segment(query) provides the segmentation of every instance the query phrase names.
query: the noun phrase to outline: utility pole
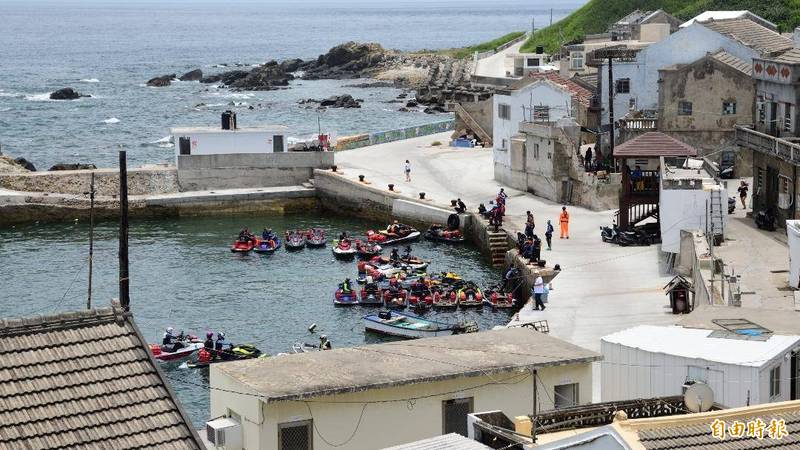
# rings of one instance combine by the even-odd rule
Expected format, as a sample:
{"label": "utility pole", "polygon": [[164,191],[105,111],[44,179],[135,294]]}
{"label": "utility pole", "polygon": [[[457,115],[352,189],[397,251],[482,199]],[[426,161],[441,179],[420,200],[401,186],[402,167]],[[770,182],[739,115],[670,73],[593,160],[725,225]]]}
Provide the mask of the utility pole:
{"label": "utility pole", "polygon": [[552,26],[553,22],[553,8],[551,8],[550,11],[550,26]]}
{"label": "utility pole", "polygon": [[119,297],[120,303],[124,311],[129,311],[130,306],[129,283],[128,233],[128,198],[127,173],[126,150],[119,150],[119,186],[120,208],[119,245]]}
{"label": "utility pole", "polygon": [[535,34],[535,17],[532,17],[531,22],[531,33],[532,35]]}
{"label": "utility pole", "polygon": [[537,414],[538,404],[537,406],[538,386],[538,377],[537,370],[533,368],[533,398],[532,402],[533,404],[532,425],[532,429],[531,433],[532,437],[532,442],[535,444],[537,440],[536,436]]}
{"label": "utility pole", "polygon": [[89,196],[90,198],[90,219],[89,242],[88,274],[88,288],[87,309],[92,309],[92,288],[93,266],[93,239],[94,217],[95,182],[95,173],[92,171],[91,176]]}
{"label": "utility pole", "polygon": [[609,146],[612,157],[615,146],[615,132],[614,109],[614,92],[613,59],[626,59],[630,60],[635,59],[637,51],[626,49],[599,49],[594,51],[594,57],[601,60],[605,59],[608,63],[608,86],[609,132]]}

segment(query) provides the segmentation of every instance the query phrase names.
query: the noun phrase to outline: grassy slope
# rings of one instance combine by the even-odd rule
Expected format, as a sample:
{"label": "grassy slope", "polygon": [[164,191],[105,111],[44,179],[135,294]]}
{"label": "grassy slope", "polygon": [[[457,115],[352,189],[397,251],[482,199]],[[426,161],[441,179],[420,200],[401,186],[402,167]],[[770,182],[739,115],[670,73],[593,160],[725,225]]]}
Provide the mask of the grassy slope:
{"label": "grassy slope", "polygon": [[468,47],[437,50],[421,50],[413,53],[432,53],[450,56],[457,58],[465,58],[472,57],[475,51],[482,52],[492,50],[517,38],[525,33],[521,31],[515,31],[495,39]]}
{"label": "grassy slope", "polygon": [[582,39],[585,35],[605,32],[609,25],[636,9],[645,10],[663,9],[681,19],[688,19],[706,10],[749,10],[779,25],[781,31],[790,31],[800,23],[800,0],[590,0],[585,5],[558,23],[540,30],[523,45],[522,51],[533,51],[537,45],[544,45],[548,53],[556,52],[562,44]]}

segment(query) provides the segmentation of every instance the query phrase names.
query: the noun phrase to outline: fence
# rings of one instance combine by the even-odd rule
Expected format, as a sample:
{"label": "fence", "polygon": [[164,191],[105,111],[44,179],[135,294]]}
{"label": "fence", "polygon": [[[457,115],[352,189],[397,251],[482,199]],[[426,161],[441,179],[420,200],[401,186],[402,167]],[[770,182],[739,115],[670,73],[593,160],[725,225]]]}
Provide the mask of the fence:
{"label": "fence", "polygon": [[336,145],[336,150],[349,150],[363,147],[419,137],[454,130],[455,120],[450,120],[409,127],[401,129],[344,137],[338,139]]}

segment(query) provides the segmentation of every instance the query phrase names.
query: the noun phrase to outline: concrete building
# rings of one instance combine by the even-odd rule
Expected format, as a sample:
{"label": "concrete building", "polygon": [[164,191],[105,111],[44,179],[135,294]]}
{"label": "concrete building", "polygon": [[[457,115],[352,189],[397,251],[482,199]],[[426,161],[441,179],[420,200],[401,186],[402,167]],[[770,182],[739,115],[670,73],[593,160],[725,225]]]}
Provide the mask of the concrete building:
{"label": "concrete building", "polygon": [[661,158],[659,180],[659,220],[661,236],[661,251],[671,253],[679,253],[681,244],[681,231],[702,230],[711,235],[724,236],[727,213],[727,189],[704,168],[702,160],[692,159],[675,161]]}
{"label": "concrete building", "polygon": [[636,9],[610,26],[608,31],[612,39],[621,41],[628,40],[639,40],[643,41],[656,42],[678,30],[681,23],[680,20],[660,9],[655,11],[643,11]]}
{"label": "concrete building", "polygon": [[800,49],[793,49],[776,57],[753,58],[752,76],[755,81],[755,98],[756,106],[754,118],[755,129],[770,136],[791,138],[796,136],[799,129],[797,125],[798,105],[800,98]]}
{"label": "concrete building", "polygon": [[512,328],[464,335],[397,342],[272,358],[218,364],[211,367],[211,417],[225,416],[242,425],[242,449],[352,449],[381,448],[450,433],[467,434],[467,415],[473,411],[503,408],[516,415],[530,413],[533,402],[533,384],[536,379],[543,409],[586,403],[591,400],[591,363],[600,359],[598,354],[529,329]]}
{"label": "concrete building", "polygon": [[[748,62],[754,58],[770,54],[780,54],[793,48],[793,41],[749,19],[740,18],[693,23],[666,38],[643,49],[631,60],[614,61],[613,68],[614,84],[613,88],[615,117],[623,117],[630,112],[641,112],[655,117],[658,108],[659,92],[659,70],[679,64],[690,64],[711,53],[722,51],[741,61]],[[608,69],[606,61],[600,71],[599,89],[602,106],[602,123],[608,123]]]}
{"label": "concrete building", "polygon": [[541,47],[534,52],[512,52],[506,53],[505,60],[505,74],[506,78],[521,78],[532,72],[545,72],[558,70],[557,66],[550,64],[551,60],[551,56],[545,53]]}
{"label": "concrete building", "polygon": [[755,84],[750,75],[751,64],[723,51],[707,54],[695,61],[688,64],[678,64],[659,69],[657,122],[659,131],[667,133],[693,145],[703,154],[715,152],[725,148],[735,150],[734,126],[739,125],[751,125],[753,120]]}
{"label": "concrete building", "polygon": [[196,450],[205,449],[190,420],[173,393],[130,312],[124,311],[116,301],[111,307],[20,319],[0,319],[0,449],[44,449],[48,448],[117,449],[150,448],[181,450]]}
{"label": "concrete building", "polygon": [[581,43],[566,45],[562,47],[562,55],[559,61],[559,72],[562,77],[567,78],[571,78],[576,75],[596,74],[598,69],[592,55],[593,51],[609,48],[621,48],[633,50],[640,50],[652,44],[652,42],[633,40],[611,40],[610,36],[604,35],[596,35],[593,37],[588,37]]}
{"label": "concrete building", "polygon": [[692,329],[675,326],[657,326],[641,325],[606,336],[601,339],[601,352],[604,358],[602,365],[602,401],[611,401],[674,395],[682,395],[684,387],[688,382],[703,382],[713,390],[713,401],[724,406],[733,407],[790,400],[795,393],[791,386],[791,368],[796,367],[800,342],[799,335],[777,335],[751,322],[745,330],[732,328],[720,330]]}
{"label": "concrete building", "polygon": [[275,125],[270,126],[227,129],[208,127],[191,127],[171,128],[170,132],[175,144],[176,164],[179,164],[178,157],[182,155],[210,155],[256,153],[257,154],[286,152],[288,148],[288,127]]}

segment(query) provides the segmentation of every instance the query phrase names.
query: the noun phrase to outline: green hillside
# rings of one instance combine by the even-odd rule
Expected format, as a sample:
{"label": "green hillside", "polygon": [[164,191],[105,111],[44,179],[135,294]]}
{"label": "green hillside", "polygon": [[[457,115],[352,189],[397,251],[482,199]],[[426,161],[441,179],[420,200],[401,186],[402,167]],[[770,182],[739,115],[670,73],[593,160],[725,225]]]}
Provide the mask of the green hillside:
{"label": "green hillside", "polygon": [[522,47],[522,51],[534,51],[536,46],[543,45],[548,53],[556,52],[562,44],[581,40],[585,35],[605,32],[609,25],[636,9],[645,10],[663,9],[681,19],[688,19],[706,10],[749,10],[777,24],[781,31],[790,31],[800,23],[800,0],[631,0],[589,0],[585,5],[557,23],[536,32]]}

